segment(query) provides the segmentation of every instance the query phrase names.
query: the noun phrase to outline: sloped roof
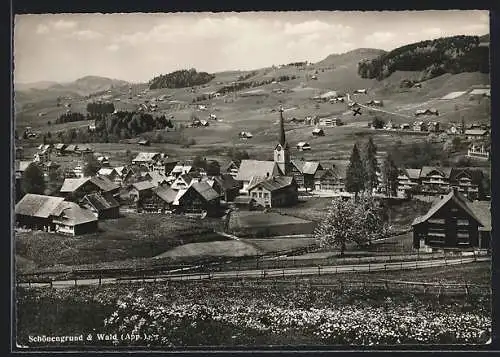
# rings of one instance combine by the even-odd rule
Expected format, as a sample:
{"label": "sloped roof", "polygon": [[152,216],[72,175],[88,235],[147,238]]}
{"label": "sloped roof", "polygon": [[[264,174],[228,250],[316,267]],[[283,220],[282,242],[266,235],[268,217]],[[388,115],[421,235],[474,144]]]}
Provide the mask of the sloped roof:
{"label": "sloped roof", "polygon": [[61,186],[60,192],[66,193],[69,192],[73,192],[75,191],[81,186],[85,183],[91,179],[88,177],[84,177],[82,178],[66,178],[63,183],[62,188]]}
{"label": "sloped roof", "polygon": [[485,135],[489,132],[487,130],[481,129],[469,129],[465,131],[465,135]]}
{"label": "sloped roof", "polygon": [[78,146],[77,149],[79,151],[93,151],[93,149],[88,145],[80,145],[82,146]]}
{"label": "sloped roof", "polygon": [[273,176],[275,173],[279,173],[279,166],[273,161],[247,160],[242,160],[235,180],[242,181],[250,181],[251,178],[256,176],[261,177]]}
{"label": "sloped roof", "polygon": [[23,172],[33,163],[32,161],[20,160],[16,160],[15,163],[15,171],[18,171]]}
{"label": "sloped roof", "polygon": [[406,173],[408,177],[408,178],[413,179],[417,179],[419,178],[421,173],[421,169],[405,169]]}
{"label": "sloped roof", "polygon": [[83,200],[85,200],[97,210],[99,211],[108,209],[113,208],[119,207],[119,203],[113,198],[114,197],[101,195],[100,193],[92,193],[94,194],[89,194],[84,197]]}
{"label": "sloped roof", "polygon": [[60,150],[65,148],[66,146],[66,144],[60,143],[59,143],[55,145],[55,149]]}
{"label": "sloped roof", "polygon": [[98,220],[95,216],[90,210],[82,208],[75,203],[74,202],[64,201],[56,209],[53,214],[57,218],[54,218],[54,222],[61,222],[65,224],[74,226],[85,223],[97,221]]}
{"label": "sloped roof", "polygon": [[307,142],[301,142],[297,143],[298,148],[299,147],[305,146],[309,146],[311,145]]}
{"label": "sloped roof", "polygon": [[120,176],[123,176],[124,172],[128,172],[128,170],[126,170],[125,166],[118,166],[120,167],[115,167],[114,169],[116,173]]}
{"label": "sloped roof", "polygon": [[71,144],[67,146],[65,150],[68,151],[76,151],[78,148],[78,146],[73,144]]}
{"label": "sloped roof", "polygon": [[224,190],[234,189],[240,187],[240,183],[231,176],[232,175],[226,174],[222,174],[219,176],[217,176],[213,178]]}
{"label": "sloped roof", "polygon": [[36,194],[26,194],[15,206],[15,213],[22,215],[38,217],[43,218],[48,218],[57,207],[60,203],[64,201],[64,198],[60,197],[40,195]]}
{"label": "sloped roof", "polygon": [[266,189],[270,191],[275,191],[286,187],[292,184],[293,180],[293,177],[289,176],[277,176],[279,177],[275,177],[261,181],[252,186],[248,186],[248,191],[249,191],[259,186]]}
{"label": "sloped roof", "polygon": [[478,229],[481,231],[491,231],[491,203],[488,201],[475,201],[471,202],[467,202],[467,204],[478,218],[480,223],[483,226]]}
{"label": "sloped roof", "polygon": [[192,170],[192,166],[190,165],[177,164],[172,170],[170,173],[172,174],[179,173],[188,173]]}
{"label": "sloped roof", "polygon": [[235,166],[238,167],[234,161],[230,161],[230,162],[224,164],[220,167],[220,171],[223,172],[227,172],[231,166]]}
{"label": "sloped roof", "polygon": [[156,187],[151,181],[147,180],[145,181],[137,182],[132,184],[133,187],[139,191],[142,191],[155,188]]}
{"label": "sloped roof", "polygon": [[166,176],[156,171],[151,171],[146,174],[149,175],[151,179],[149,180],[156,186],[158,186],[164,182],[166,182],[168,181]]}
{"label": "sloped roof", "polygon": [[111,174],[114,170],[113,168],[101,168],[97,173],[98,175],[107,176]]}
{"label": "sloped roof", "polygon": [[420,173],[420,177],[425,177],[431,173],[433,171],[441,172],[444,177],[449,178],[451,177],[452,169],[451,167],[441,167],[427,166],[423,166]]}
{"label": "sloped roof", "polygon": [[194,189],[195,190],[207,201],[211,201],[215,199],[220,197],[219,193],[216,192],[208,183],[204,182],[196,182],[192,184],[190,188]]}
{"label": "sloped roof", "polygon": [[315,175],[317,171],[322,169],[321,165],[319,162],[315,162],[296,160],[292,160],[292,163],[301,173],[311,175]]}
{"label": "sloped roof", "polygon": [[160,153],[156,152],[140,152],[133,160],[133,161],[138,162],[149,162],[153,160]]}
{"label": "sloped roof", "polygon": [[169,187],[165,187],[159,186],[160,187],[155,187],[153,190],[154,193],[163,200],[168,203],[173,203],[178,195],[178,191],[175,190]]}
{"label": "sloped roof", "polygon": [[107,177],[99,176],[95,176],[91,178],[90,177],[90,181],[100,188],[103,192],[107,192],[119,189],[120,186],[116,184],[108,178]]}
{"label": "sloped roof", "polygon": [[475,214],[469,205],[470,201],[469,201],[460,193],[453,190],[441,199],[434,204],[425,215],[417,217],[413,220],[412,226],[414,226],[424,222],[431,218],[434,214],[440,210],[445,204],[452,200],[461,208],[480,224],[482,223],[479,218]]}

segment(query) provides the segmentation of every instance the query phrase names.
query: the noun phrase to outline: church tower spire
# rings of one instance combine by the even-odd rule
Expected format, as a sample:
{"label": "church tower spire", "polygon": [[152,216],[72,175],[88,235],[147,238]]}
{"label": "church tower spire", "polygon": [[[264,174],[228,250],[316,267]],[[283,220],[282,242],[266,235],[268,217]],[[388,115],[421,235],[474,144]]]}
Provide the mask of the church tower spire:
{"label": "church tower spire", "polygon": [[274,152],[274,162],[277,164],[283,175],[288,175],[290,172],[290,155],[289,148],[288,144],[286,140],[284,127],[283,108],[281,105],[279,110],[280,114],[280,119],[279,126],[280,124],[279,133],[279,142],[276,146]]}

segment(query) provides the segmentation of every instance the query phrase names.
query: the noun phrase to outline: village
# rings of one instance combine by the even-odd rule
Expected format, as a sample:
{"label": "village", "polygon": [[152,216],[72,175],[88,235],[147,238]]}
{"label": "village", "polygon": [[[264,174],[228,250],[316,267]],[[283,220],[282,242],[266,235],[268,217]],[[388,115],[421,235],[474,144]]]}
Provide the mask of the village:
{"label": "village", "polygon": [[[297,58],[302,41],[279,49],[284,55],[252,62],[246,54],[241,62],[218,59],[228,69],[208,71],[211,56],[174,69],[163,53],[145,67],[128,64],[125,42],[134,47],[153,41],[157,50],[182,34],[198,43],[203,25],[215,30],[244,20],[239,13],[226,19],[224,13],[190,18],[197,33],[172,21],[164,34],[154,26],[152,32],[114,37],[121,41],[105,47],[102,57],[122,58],[112,74],[79,76],[77,80],[15,83],[15,123],[12,153],[12,226],[18,342],[23,348],[52,347],[46,340],[34,343],[33,336],[88,335],[88,341],[73,340],[69,347],[130,347],[165,348],[214,346],[375,345],[481,343],[491,342],[491,261],[493,248],[491,87],[489,73],[489,35],[460,35],[441,37],[427,34],[380,49],[367,47],[378,32],[354,49],[343,52],[329,45],[311,61]],[[297,24],[277,14],[268,36],[279,27],[289,40],[325,20]],[[34,15],[32,32],[41,37],[60,26],[83,26],[76,15],[73,25],[60,22],[41,23]],[[149,15],[122,14],[111,21],[103,13],[102,23],[135,16],[149,26]],[[74,41],[83,48],[92,35],[81,30]],[[140,80],[130,80],[127,72],[141,71]],[[134,339],[119,338],[116,332],[130,332]],[[257,27],[254,22],[234,31]],[[95,35],[95,40],[108,41],[107,37]],[[261,26],[272,26],[263,18]]]}

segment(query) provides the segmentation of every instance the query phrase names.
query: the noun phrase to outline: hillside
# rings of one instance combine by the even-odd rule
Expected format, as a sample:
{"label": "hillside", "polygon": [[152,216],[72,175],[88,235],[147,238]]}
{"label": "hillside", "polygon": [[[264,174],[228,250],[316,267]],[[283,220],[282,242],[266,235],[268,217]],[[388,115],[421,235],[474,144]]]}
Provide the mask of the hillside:
{"label": "hillside", "polygon": [[421,71],[420,81],[426,80],[447,73],[455,74],[465,72],[474,72],[489,73],[489,51],[488,46],[480,46],[480,43],[489,40],[489,37],[467,36],[453,36],[439,39],[423,41],[399,47],[387,53],[384,53],[373,59],[366,59],[359,62],[358,67],[358,73],[363,78],[375,78],[379,81],[390,76],[396,71]]}

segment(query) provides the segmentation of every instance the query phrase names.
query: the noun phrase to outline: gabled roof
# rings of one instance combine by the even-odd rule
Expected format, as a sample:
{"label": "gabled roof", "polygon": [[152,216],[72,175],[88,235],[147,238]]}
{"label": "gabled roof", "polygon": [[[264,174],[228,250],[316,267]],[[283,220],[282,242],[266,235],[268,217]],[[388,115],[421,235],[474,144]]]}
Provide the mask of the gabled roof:
{"label": "gabled roof", "polygon": [[106,177],[100,176],[95,176],[91,178],[90,177],[90,181],[100,188],[99,189],[103,191],[103,192],[107,192],[119,189],[120,186],[116,184],[112,181]]}
{"label": "gabled roof", "polygon": [[113,173],[114,169],[112,168],[101,168],[97,173],[98,175],[107,176]]}
{"label": "gabled roof", "polygon": [[226,174],[222,174],[219,176],[217,176],[212,179],[219,184],[224,190],[228,190],[238,188],[240,187],[240,183],[231,176],[232,175]]}
{"label": "gabled roof", "polygon": [[164,201],[170,204],[174,202],[179,192],[169,187],[164,187],[160,186],[154,188],[153,191],[156,195]]}
{"label": "gabled roof", "polygon": [[94,150],[88,145],[82,145],[77,147],[77,150],[83,152],[85,151],[90,152]]}
{"label": "gabled roof", "polygon": [[156,171],[151,171],[146,174],[151,178],[150,181],[156,186],[158,186],[168,181],[167,177],[163,174],[160,173]]}
{"label": "gabled roof", "polygon": [[132,186],[139,191],[142,191],[152,189],[156,187],[151,181],[147,180],[148,181],[144,181],[133,183]]}
{"label": "gabled roof", "polygon": [[149,162],[154,160],[159,154],[160,153],[154,152],[141,152],[131,161],[136,162]]}
{"label": "gabled roof", "polygon": [[484,135],[488,134],[488,130],[480,129],[469,129],[465,131],[465,135]]}
{"label": "gabled roof", "polygon": [[120,167],[115,167],[114,169],[115,171],[120,177],[123,176],[124,173],[128,173],[130,171],[128,170],[127,170],[125,166],[118,166]]}
{"label": "gabled roof", "polygon": [[421,173],[421,169],[405,169],[407,177],[411,179],[417,179],[419,178]]}
{"label": "gabled roof", "polygon": [[100,193],[92,193],[94,194],[89,194],[85,196],[82,200],[87,202],[97,210],[100,211],[108,209],[113,208],[119,207],[119,203],[113,198],[114,197],[101,195]]}
{"label": "gabled roof", "polygon": [[420,177],[424,177],[428,176],[431,172],[436,171],[442,174],[445,178],[449,178],[451,177],[452,169],[451,167],[439,167],[427,166],[423,166],[420,173]]}
{"label": "gabled roof", "polygon": [[175,165],[175,166],[170,173],[172,174],[181,173],[189,173],[192,169],[192,165],[188,165],[179,164]]}
{"label": "gabled roof", "polygon": [[242,181],[250,181],[251,178],[255,176],[260,177],[270,177],[280,173],[280,169],[274,161],[247,160],[242,160],[235,180]]}
{"label": "gabled roof", "polygon": [[67,146],[65,150],[66,151],[70,152],[75,151],[78,149],[78,146],[73,144],[71,144]]}
{"label": "gabled roof", "polygon": [[291,162],[302,174],[315,175],[318,170],[322,170],[322,165],[318,162],[313,162],[297,160],[292,160]]}
{"label": "gabled roof", "polygon": [[475,220],[479,223],[482,224],[480,220],[472,210],[469,205],[470,201],[469,201],[460,193],[453,190],[441,199],[434,204],[425,215],[417,217],[413,222],[411,226],[414,226],[424,222],[431,218],[434,214],[438,212],[444,205],[450,201],[454,202]]}
{"label": "gabled roof", "polygon": [[220,194],[216,191],[206,182],[194,182],[190,187],[200,194],[206,201],[211,201],[220,197]]}
{"label": "gabled roof", "polygon": [[65,193],[73,192],[75,191],[85,183],[91,179],[88,177],[84,177],[82,178],[66,178],[63,183],[62,188],[61,186],[60,192]]}
{"label": "gabled roof", "polygon": [[255,188],[260,187],[264,188],[270,191],[275,191],[290,186],[293,182],[293,177],[289,176],[277,176],[279,177],[275,177],[256,183],[255,185],[251,186],[248,187],[248,191],[249,191]]}
{"label": "gabled roof", "polygon": [[54,149],[61,150],[63,149],[67,146],[65,145],[67,144],[59,143],[54,146],[56,148]]}
{"label": "gabled roof", "polygon": [[481,231],[491,231],[491,201],[475,201],[471,202],[466,202],[470,208],[474,213],[479,220],[482,226],[478,229]]}
{"label": "gabled roof", "polygon": [[236,163],[233,161],[231,161],[227,163],[222,165],[220,169],[222,173],[223,172],[227,172],[228,171],[230,167],[235,166],[236,168],[238,167]]}
{"label": "gabled roof", "polygon": [[65,224],[74,226],[85,223],[97,221],[98,220],[95,216],[90,210],[82,208],[75,203],[67,201],[63,201],[55,210],[52,215],[55,216],[54,221],[57,222],[62,222]]}
{"label": "gabled roof", "polygon": [[15,206],[15,213],[22,215],[38,217],[43,218],[48,218],[57,207],[60,203],[64,201],[64,198],[60,197],[40,195],[36,194],[26,194]]}

